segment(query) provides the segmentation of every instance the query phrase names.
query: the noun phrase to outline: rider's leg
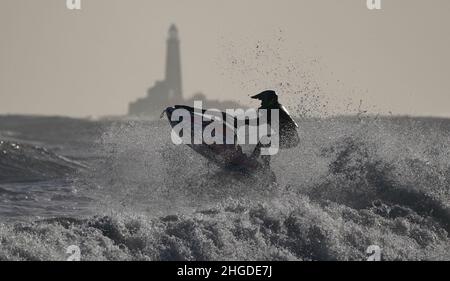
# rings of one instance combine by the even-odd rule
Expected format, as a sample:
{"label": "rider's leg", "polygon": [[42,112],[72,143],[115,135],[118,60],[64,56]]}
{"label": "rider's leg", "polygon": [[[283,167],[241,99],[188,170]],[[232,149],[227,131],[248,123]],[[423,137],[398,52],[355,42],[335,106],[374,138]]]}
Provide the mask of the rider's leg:
{"label": "rider's leg", "polygon": [[269,166],[271,158],[270,155],[261,155],[261,148],[266,148],[270,147],[270,144],[263,144],[260,142],[259,141],[251,155],[252,158],[260,158],[265,166]]}

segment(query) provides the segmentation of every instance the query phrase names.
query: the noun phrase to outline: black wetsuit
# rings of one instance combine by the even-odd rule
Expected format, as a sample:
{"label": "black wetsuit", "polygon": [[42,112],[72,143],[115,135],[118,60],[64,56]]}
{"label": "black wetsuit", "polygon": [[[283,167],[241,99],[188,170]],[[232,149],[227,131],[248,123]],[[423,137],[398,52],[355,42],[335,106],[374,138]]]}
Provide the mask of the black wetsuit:
{"label": "black wetsuit", "polygon": [[[297,131],[298,126],[292,118],[286,109],[277,101],[267,102],[263,102],[261,106],[257,110],[265,109],[267,113],[267,122],[270,126],[271,122],[271,109],[278,109],[279,115],[279,149],[285,149],[294,147],[299,144],[299,137]],[[262,147],[270,147],[270,144],[263,145],[260,141],[255,148],[252,155],[254,157],[261,157],[265,164],[269,164],[270,160],[270,155],[260,155]]]}

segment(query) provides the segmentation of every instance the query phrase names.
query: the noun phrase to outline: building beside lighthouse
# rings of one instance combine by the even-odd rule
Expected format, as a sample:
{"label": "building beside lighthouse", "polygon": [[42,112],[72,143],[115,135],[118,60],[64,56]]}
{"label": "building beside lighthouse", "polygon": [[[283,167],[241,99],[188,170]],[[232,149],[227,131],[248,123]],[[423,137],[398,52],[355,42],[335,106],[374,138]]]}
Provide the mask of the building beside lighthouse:
{"label": "building beside lighthouse", "polygon": [[162,111],[168,106],[179,104],[193,105],[193,100],[202,100],[204,108],[216,108],[221,109],[241,107],[237,103],[230,101],[221,102],[216,100],[208,100],[203,94],[198,93],[189,99],[183,99],[181,66],[180,45],[177,26],[171,25],[169,30],[167,44],[165,74],[164,80],[156,82],[153,87],[149,88],[146,96],[135,101],[129,104],[129,115],[145,117],[153,119],[157,119]]}

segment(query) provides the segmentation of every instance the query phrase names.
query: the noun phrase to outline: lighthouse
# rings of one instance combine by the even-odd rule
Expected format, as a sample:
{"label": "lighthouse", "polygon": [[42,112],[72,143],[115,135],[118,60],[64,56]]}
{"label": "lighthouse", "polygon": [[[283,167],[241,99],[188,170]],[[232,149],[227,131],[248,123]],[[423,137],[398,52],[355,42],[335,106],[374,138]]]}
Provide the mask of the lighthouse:
{"label": "lighthouse", "polygon": [[172,24],[169,29],[168,36],[166,42],[166,55],[165,76],[163,80],[156,81],[153,86],[148,89],[145,97],[139,98],[135,101],[129,104],[128,113],[129,116],[141,117],[153,119],[159,119],[162,110],[169,106],[180,104],[184,104],[193,106],[194,101],[203,101],[205,105],[211,108],[227,109],[228,108],[243,108],[240,105],[232,101],[225,101],[211,100],[207,99],[205,95],[198,93],[187,99],[183,98],[181,62],[180,47],[179,32],[176,26]]}
{"label": "lighthouse", "polygon": [[129,104],[129,115],[146,116],[157,119],[162,109],[173,104],[183,103],[181,66],[180,45],[178,29],[173,23],[169,29],[168,35],[166,43],[167,44],[165,74],[164,80],[155,82],[154,86],[153,86],[147,90],[147,96],[136,101]]}
{"label": "lighthouse", "polygon": [[181,69],[180,50],[180,46],[177,27],[173,23],[170,27],[167,42],[166,65],[165,78],[166,84],[167,82],[168,96],[169,100],[182,100],[182,84]]}

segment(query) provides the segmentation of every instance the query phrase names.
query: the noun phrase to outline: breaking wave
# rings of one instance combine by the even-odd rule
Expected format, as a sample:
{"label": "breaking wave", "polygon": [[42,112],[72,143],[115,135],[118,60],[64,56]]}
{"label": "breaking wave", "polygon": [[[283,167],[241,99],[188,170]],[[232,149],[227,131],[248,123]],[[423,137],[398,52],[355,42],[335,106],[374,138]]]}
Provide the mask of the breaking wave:
{"label": "breaking wave", "polygon": [[21,181],[25,182],[49,180],[57,178],[66,177],[78,171],[78,170],[86,167],[82,164],[52,152],[43,147],[32,145],[8,141],[0,141],[0,183]]}

